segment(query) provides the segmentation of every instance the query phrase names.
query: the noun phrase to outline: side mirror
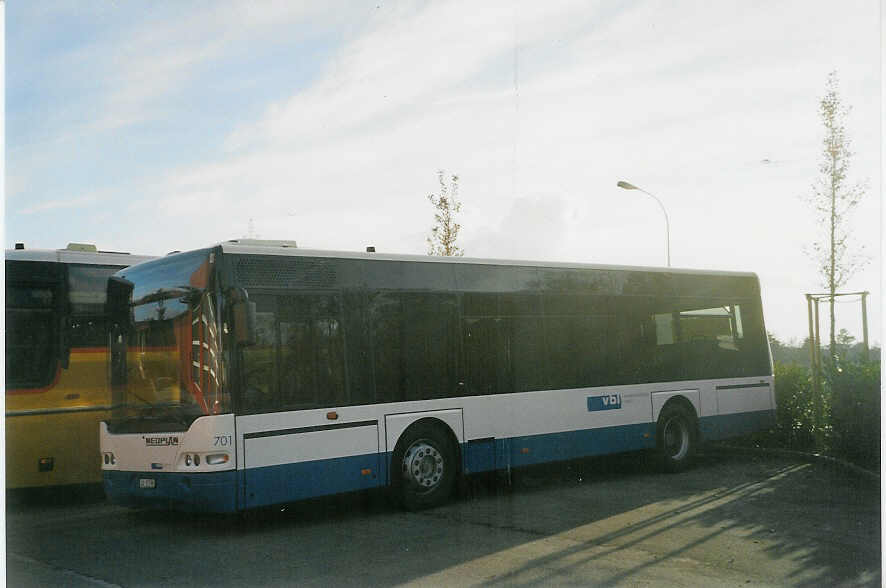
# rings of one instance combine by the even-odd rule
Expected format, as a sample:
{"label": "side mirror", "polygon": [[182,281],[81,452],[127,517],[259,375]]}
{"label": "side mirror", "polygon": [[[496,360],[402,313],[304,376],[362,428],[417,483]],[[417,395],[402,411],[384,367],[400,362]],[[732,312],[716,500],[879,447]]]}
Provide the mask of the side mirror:
{"label": "side mirror", "polygon": [[256,344],[256,306],[255,302],[246,300],[233,303],[234,334],[236,343],[241,346],[248,346]]}

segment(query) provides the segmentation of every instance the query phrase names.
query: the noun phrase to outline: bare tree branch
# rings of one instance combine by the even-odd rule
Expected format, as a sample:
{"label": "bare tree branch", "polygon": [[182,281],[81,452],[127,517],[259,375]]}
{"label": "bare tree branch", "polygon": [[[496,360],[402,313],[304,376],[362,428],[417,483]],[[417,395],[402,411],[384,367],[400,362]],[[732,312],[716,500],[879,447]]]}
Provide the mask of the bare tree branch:
{"label": "bare tree branch", "polygon": [[458,185],[459,177],[453,174],[447,179],[444,170],[438,170],[437,174],[440,187],[439,194],[429,194],[428,199],[435,208],[434,220],[435,224],[431,229],[431,233],[427,240],[429,255],[452,256],[464,256],[464,251],[456,245],[457,236],[461,226],[455,220],[455,215],[461,211],[461,203],[458,199]]}
{"label": "bare tree branch", "polygon": [[818,265],[822,285],[830,293],[830,352],[832,359],[836,357],[837,347],[834,302],[834,294],[860,269],[870,260],[860,253],[850,253],[850,233],[848,225],[848,215],[866,194],[868,184],[862,183],[847,186],[846,182],[853,153],[850,148],[851,143],[845,132],[845,122],[851,108],[843,103],[839,93],[839,85],[836,71],[832,71],[827,78],[825,92],[819,103],[819,113],[825,130],[821,153],[822,159],[819,168],[820,176],[811,187],[811,192],[805,199],[817,214],[818,225],[823,228],[821,237],[812,243],[812,248],[804,250]]}

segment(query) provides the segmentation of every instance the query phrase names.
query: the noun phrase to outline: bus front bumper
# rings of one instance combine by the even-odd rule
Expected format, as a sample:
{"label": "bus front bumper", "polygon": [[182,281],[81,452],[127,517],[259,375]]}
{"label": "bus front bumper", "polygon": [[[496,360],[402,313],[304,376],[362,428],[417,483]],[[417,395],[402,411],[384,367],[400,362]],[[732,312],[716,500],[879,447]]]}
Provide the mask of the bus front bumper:
{"label": "bus front bumper", "polygon": [[105,470],[103,474],[103,483],[106,496],[110,502],[124,506],[197,512],[228,513],[237,511],[236,491],[238,478],[236,470],[195,474],[140,472]]}

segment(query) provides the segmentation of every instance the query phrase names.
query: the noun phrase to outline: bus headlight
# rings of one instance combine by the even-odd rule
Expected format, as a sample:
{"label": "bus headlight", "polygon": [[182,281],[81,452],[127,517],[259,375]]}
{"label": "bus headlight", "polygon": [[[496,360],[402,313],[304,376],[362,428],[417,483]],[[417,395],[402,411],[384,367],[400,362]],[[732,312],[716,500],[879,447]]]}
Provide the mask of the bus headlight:
{"label": "bus headlight", "polygon": [[220,464],[227,463],[229,459],[229,455],[225,453],[220,453],[218,454],[211,454],[206,456],[206,463],[210,465],[216,465]]}
{"label": "bus headlight", "polygon": [[103,463],[106,465],[114,465],[116,464],[116,460],[114,454],[111,452],[104,452],[103,455]]}
{"label": "bus headlight", "polygon": [[188,467],[194,466],[195,467],[199,467],[201,462],[201,458],[199,454],[195,453],[185,453],[183,461],[185,466]]}

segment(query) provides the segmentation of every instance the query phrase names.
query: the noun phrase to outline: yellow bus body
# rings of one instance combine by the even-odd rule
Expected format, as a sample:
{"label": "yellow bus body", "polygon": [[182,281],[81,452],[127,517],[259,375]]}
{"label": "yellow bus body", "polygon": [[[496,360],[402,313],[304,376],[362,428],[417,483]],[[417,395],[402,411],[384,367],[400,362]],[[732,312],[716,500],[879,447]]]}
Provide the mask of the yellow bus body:
{"label": "yellow bus body", "polygon": [[[148,256],[98,250],[94,245],[71,243],[67,248],[54,250],[26,249],[22,243],[5,254],[6,321],[5,457],[6,489],[101,483],[99,423],[110,417],[111,399],[108,372],[108,354],[104,311],[107,277],[120,269],[152,259]],[[18,329],[10,327],[18,320]]]}
{"label": "yellow bus body", "polygon": [[[6,396],[6,485],[7,489],[74,484],[101,483],[100,455],[98,439],[100,421],[108,419],[110,406],[110,390],[108,385],[106,348],[71,349],[69,367],[58,371],[55,381],[45,388],[22,390],[8,390]],[[41,472],[41,460],[46,460]]]}
{"label": "yellow bus body", "polygon": [[[99,446],[99,422],[110,419],[111,393],[108,378],[108,351],[104,348],[72,349],[68,368],[59,371],[55,382],[43,389],[6,391],[6,489],[96,483],[101,483],[101,456]],[[129,355],[138,355],[138,361],[128,365],[139,366],[153,377],[146,381],[134,370],[129,375],[130,381],[151,383],[137,387],[138,396],[153,404],[180,402],[180,392],[176,354],[167,350],[152,350]],[[41,471],[41,460],[51,460],[51,468]]]}

